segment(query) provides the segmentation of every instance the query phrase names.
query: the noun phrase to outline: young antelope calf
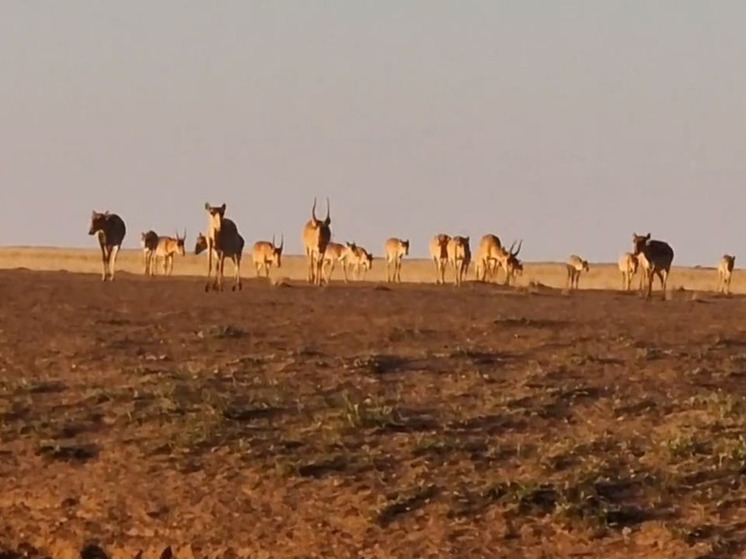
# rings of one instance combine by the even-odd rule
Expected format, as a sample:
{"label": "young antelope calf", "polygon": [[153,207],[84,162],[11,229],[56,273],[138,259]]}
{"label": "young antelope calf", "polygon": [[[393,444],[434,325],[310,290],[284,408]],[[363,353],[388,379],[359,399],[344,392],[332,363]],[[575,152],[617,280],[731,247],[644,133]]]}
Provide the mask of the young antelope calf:
{"label": "young antelope calf", "polygon": [[172,276],[173,271],[174,257],[177,253],[182,256],[186,255],[185,245],[186,235],[186,228],[182,237],[177,232],[175,237],[171,237],[163,236],[159,237],[156,246],[152,254],[152,260],[150,268],[151,274],[155,275],[159,259],[163,259],[163,271],[164,275]]}
{"label": "young antelope calf", "polygon": [[717,271],[718,273],[718,292],[722,292],[729,296],[733,269],[734,269],[735,255],[725,254],[721,257]]}
{"label": "young antelope calf", "polygon": [[281,242],[279,246],[275,244],[275,238],[274,234],[271,242],[263,241],[258,241],[254,244],[252,252],[252,259],[256,268],[257,277],[260,277],[262,270],[265,270],[265,277],[269,279],[269,271],[271,266],[275,265],[278,269],[281,268],[281,258],[284,246],[284,233],[281,237]]}
{"label": "young antelope calf", "polygon": [[583,271],[588,272],[589,270],[589,262],[574,254],[569,257],[566,265],[567,271],[567,282],[569,289],[578,289],[580,275]]}
{"label": "young antelope calf", "polygon": [[[630,291],[633,278],[638,271],[639,264],[638,259],[635,255],[630,252],[625,252],[620,257],[618,263],[618,267],[622,277],[622,289],[626,291]],[[643,275],[641,272],[640,277],[640,285],[639,289],[642,290],[642,285]]]}
{"label": "young antelope calf", "polygon": [[395,282],[400,283],[401,279],[400,275],[402,262],[403,257],[409,255],[410,240],[404,240],[393,237],[386,240],[384,247],[384,252],[386,263],[387,282]]}
{"label": "young antelope calf", "polygon": [[144,275],[152,275],[151,269],[152,265],[153,254],[156,249],[158,242],[158,235],[152,230],[141,233],[141,244],[143,248],[144,262]]}

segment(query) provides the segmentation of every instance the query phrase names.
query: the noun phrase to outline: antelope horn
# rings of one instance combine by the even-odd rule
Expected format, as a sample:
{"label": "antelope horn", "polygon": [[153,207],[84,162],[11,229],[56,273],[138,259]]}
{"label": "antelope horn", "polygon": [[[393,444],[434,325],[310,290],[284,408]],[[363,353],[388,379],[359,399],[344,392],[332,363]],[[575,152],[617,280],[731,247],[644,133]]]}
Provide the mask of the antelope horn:
{"label": "antelope horn", "polygon": [[517,250],[513,254],[514,257],[517,257],[520,252],[522,245],[522,239],[521,239],[518,246]]}
{"label": "antelope horn", "polygon": [[329,220],[330,218],[330,206],[329,199],[328,197],[326,198],[327,204],[327,213],[326,220]]}
{"label": "antelope horn", "polygon": [[312,208],[312,217],[314,221],[317,221],[316,214],[315,215],[316,201],[316,197],[314,197],[314,200]]}
{"label": "antelope horn", "polygon": [[285,233],[281,234],[281,240],[280,249],[282,250],[284,247],[284,234]]}
{"label": "antelope horn", "polygon": [[509,254],[513,254],[513,250],[515,246],[516,242],[515,239],[508,250]]}

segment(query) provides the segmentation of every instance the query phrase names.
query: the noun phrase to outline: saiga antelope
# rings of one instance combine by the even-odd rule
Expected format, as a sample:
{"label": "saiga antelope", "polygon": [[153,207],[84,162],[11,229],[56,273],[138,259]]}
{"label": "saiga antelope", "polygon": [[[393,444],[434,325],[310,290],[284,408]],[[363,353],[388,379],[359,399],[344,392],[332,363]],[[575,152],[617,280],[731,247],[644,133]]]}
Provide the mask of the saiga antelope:
{"label": "saiga antelope", "polygon": [[477,281],[485,281],[495,276],[497,262],[504,251],[499,237],[493,234],[485,234],[480,240],[478,247],[477,256],[475,264],[475,275]]}
{"label": "saiga antelope", "polygon": [[402,262],[403,257],[409,255],[409,240],[402,240],[398,238],[389,238],[384,245],[384,254],[386,261],[387,282],[395,282],[400,283],[401,279],[400,275]]}
{"label": "saiga antelope", "polygon": [[348,283],[348,265],[353,255],[350,244],[345,245],[331,241],[327,245],[322,257],[322,275],[325,283],[329,283],[334,269],[337,263],[341,263],[344,276],[344,281]]}
{"label": "saiga antelope", "polygon": [[436,284],[445,284],[445,271],[448,261],[448,244],[452,238],[446,234],[438,234],[433,238],[429,244],[429,248],[430,254],[435,266],[436,274]]}
{"label": "saiga antelope", "polygon": [[580,276],[583,271],[588,272],[589,270],[589,266],[588,262],[577,255],[573,254],[569,258],[566,264],[567,274],[567,284],[570,289],[578,289],[579,280]]}
{"label": "saiga antelope", "polygon": [[497,276],[498,272],[501,267],[505,270],[506,276],[504,285],[509,285],[512,277],[523,274],[523,265],[518,257],[522,247],[522,238],[519,242],[517,249],[514,250],[515,244],[515,240],[512,244],[511,247],[507,250],[503,247],[499,250],[495,259],[496,263],[494,273],[495,281],[497,281]]}
{"label": "saiga antelope", "polygon": [[722,292],[726,294],[730,294],[730,287],[735,261],[735,255],[724,254],[721,258],[717,269],[718,277],[718,292]]}
{"label": "saiga antelope", "polygon": [[471,253],[469,243],[469,237],[455,236],[447,243],[447,249],[448,261],[454,271],[455,277],[455,285],[460,286],[466,275],[471,259]]}
{"label": "saiga antelope", "polygon": [[182,237],[176,232],[175,237],[162,236],[158,237],[158,241],[155,249],[152,255],[151,269],[151,273],[155,274],[159,258],[163,259],[163,271],[164,275],[172,275],[175,254],[178,254],[182,256],[186,255],[185,243],[186,239],[186,228]]}
{"label": "saiga antelope", "polygon": [[153,255],[158,243],[158,235],[152,230],[141,233],[141,244],[143,248],[144,260],[144,275],[152,275],[151,271]]}
{"label": "saiga antelope", "polygon": [[[622,276],[622,283],[624,291],[630,291],[633,277],[637,274],[639,266],[637,257],[633,254],[629,252],[625,252],[619,257],[618,266]],[[639,290],[642,290],[643,273],[640,273]]]}
{"label": "saiga antelope", "polygon": [[355,280],[361,280],[361,270],[362,272],[362,279],[364,279],[366,274],[372,267],[372,263],[373,259],[372,254],[362,247],[353,242],[354,243],[346,243],[348,251],[348,255],[346,259],[346,266],[352,268]]}
{"label": "saiga antelope", "polygon": [[256,269],[257,278],[260,275],[263,268],[265,271],[265,277],[269,278],[269,271],[271,266],[275,265],[278,269],[281,268],[281,258],[284,246],[284,233],[281,237],[281,242],[279,246],[275,244],[275,236],[273,235],[271,243],[266,241],[257,241],[253,246],[252,255],[252,259]]}
{"label": "saiga antelope", "polygon": [[650,232],[646,235],[633,234],[633,254],[638,257],[639,264],[645,276],[647,286],[646,295],[646,299],[650,299],[652,291],[653,278],[657,275],[661,283],[662,294],[664,301],[667,280],[674,256],[674,252],[671,246],[667,243],[663,241],[651,239]]}
{"label": "saiga antelope", "polygon": [[102,262],[103,268],[102,281],[114,281],[116,257],[126,234],[126,227],[124,222],[121,217],[108,211],[102,213],[93,211],[91,217],[88,235],[97,235],[102,254]]}
{"label": "saiga antelope", "polygon": [[316,198],[314,198],[312,209],[312,217],[305,225],[303,231],[303,240],[308,267],[308,273],[307,278],[308,282],[317,285],[321,285],[324,262],[324,256],[331,237],[330,222],[331,224],[329,199],[327,197],[327,214],[324,220],[318,220],[315,213],[316,205]]}
{"label": "saiga antelope", "polygon": [[[244,239],[239,233],[235,223],[230,219],[224,217],[226,206],[225,202],[220,206],[212,206],[206,202],[204,206],[208,216],[208,228],[205,237],[206,245],[202,250],[208,250],[208,263],[207,282],[205,286],[205,292],[209,291],[211,286],[213,290],[223,291],[224,266],[225,256],[229,257],[233,261],[235,270],[235,282],[231,290],[242,290],[240,271],[240,265],[242,253],[244,246]],[[216,276],[214,281],[210,284],[210,275],[212,271],[213,256],[217,258],[215,269]],[[200,245],[199,240],[195,247],[195,254],[198,254],[197,249]]]}
{"label": "saiga antelope", "polygon": [[[243,239],[239,234],[240,241],[238,244],[241,249],[223,249],[223,262],[226,256],[231,260],[234,266],[234,285],[232,289],[241,289],[240,265],[242,257]],[[198,255],[207,250],[209,245],[207,237],[200,232],[196,238],[194,254]],[[217,254],[215,254],[215,274],[222,273],[221,266],[221,260]],[[214,252],[214,248],[208,250]]]}

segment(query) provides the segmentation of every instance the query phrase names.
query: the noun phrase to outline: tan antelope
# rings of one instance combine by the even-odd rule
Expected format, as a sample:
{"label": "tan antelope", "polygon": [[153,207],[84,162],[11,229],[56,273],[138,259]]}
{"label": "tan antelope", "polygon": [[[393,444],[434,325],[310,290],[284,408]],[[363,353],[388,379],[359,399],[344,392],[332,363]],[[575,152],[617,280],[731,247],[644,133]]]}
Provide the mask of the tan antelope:
{"label": "tan antelope", "polygon": [[470,241],[469,237],[455,236],[450,239],[447,245],[448,262],[454,271],[455,277],[455,285],[460,286],[465,277],[471,260]]}
{"label": "tan antelope", "polygon": [[144,258],[144,275],[152,275],[151,269],[152,263],[153,255],[158,243],[158,235],[152,230],[141,233],[141,244],[143,248]]}
{"label": "tan antelope", "polygon": [[431,241],[429,245],[430,254],[435,266],[436,274],[436,284],[445,284],[445,272],[448,261],[448,244],[452,238],[446,234],[437,234]]}
{"label": "tan antelope", "polygon": [[[627,291],[631,290],[632,279],[638,271],[639,266],[637,257],[630,252],[625,252],[619,257],[618,266],[622,276],[622,280],[623,290]],[[642,290],[643,273],[640,273],[639,290]]]}
{"label": "tan antelope", "polygon": [[279,246],[275,244],[275,238],[274,234],[271,243],[266,241],[258,241],[253,245],[252,254],[252,259],[256,269],[257,278],[259,277],[263,268],[265,271],[265,277],[269,278],[269,271],[271,266],[275,265],[278,269],[281,268],[281,258],[284,246],[284,233],[281,237],[281,242]]}
{"label": "tan antelope", "polygon": [[102,262],[103,268],[102,281],[114,281],[116,258],[126,233],[126,227],[124,222],[121,217],[108,211],[102,213],[93,211],[91,217],[88,235],[97,235],[102,254]]}
{"label": "tan antelope", "polygon": [[346,266],[352,268],[355,280],[360,280],[362,271],[362,279],[364,279],[366,274],[372,267],[373,256],[364,248],[354,243],[346,243],[348,251],[348,254],[346,260]]}
{"label": "tan antelope", "polygon": [[173,269],[174,258],[177,253],[182,256],[186,255],[185,245],[186,237],[186,228],[182,237],[176,232],[175,237],[159,236],[156,247],[152,254],[151,270],[151,274],[155,275],[159,258],[163,260],[163,271],[164,275],[172,275]]}
{"label": "tan antelope", "polygon": [[589,270],[589,262],[574,254],[568,258],[566,265],[567,273],[567,286],[571,289],[578,289],[580,275],[583,271],[588,272]]}
{"label": "tan antelope", "polygon": [[327,245],[324,253],[322,257],[322,275],[325,282],[329,283],[334,269],[337,263],[341,263],[344,276],[344,281],[348,283],[348,275],[347,271],[350,260],[353,255],[349,242],[347,245],[331,241]]}
{"label": "tan antelope", "polygon": [[314,198],[312,209],[312,218],[305,225],[303,231],[303,240],[308,267],[308,273],[307,278],[308,282],[317,285],[321,285],[324,263],[324,256],[331,237],[330,222],[331,224],[329,200],[327,197],[327,214],[324,220],[318,220],[315,213],[316,205],[316,198]]}
{"label": "tan antelope", "polygon": [[504,251],[499,237],[493,234],[485,234],[480,240],[478,247],[477,256],[475,263],[475,275],[477,281],[486,281],[490,278],[494,277],[496,270],[496,265],[501,255]]}
{"label": "tan antelope", "polygon": [[410,244],[408,239],[404,240],[397,238],[388,238],[384,245],[384,254],[386,261],[387,282],[401,282],[400,274],[403,257],[409,255],[409,248]]}
{"label": "tan antelope", "polygon": [[506,275],[504,285],[509,285],[511,279],[523,273],[523,263],[517,258],[522,248],[522,238],[519,242],[518,246],[515,250],[515,240],[507,251],[504,247],[499,250],[495,259],[494,276],[496,282],[498,272],[500,268],[504,268]]}
{"label": "tan antelope", "polygon": [[[199,238],[195,248],[195,255],[207,249],[208,259],[208,265],[207,282],[205,286],[205,292],[209,291],[211,287],[215,290],[223,291],[224,265],[226,256],[232,260],[235,270],[235,282],[231,290],[242,290],[240,271],[240,265],[244,243],[244,238],[239,234],[236,224],[230,219],[224,217],[226,206],[225,202],[220,206],[212,206],[206,202],[204,206],[208,216],[208,226],[207,233],[204,237],[207,245],[198,252],[200,245]],[[212,270],[213,257],[216,257],[215,270],[215,279],[211,284],[210,277]]]}
{"label": "tan antelope", "polygon": [[665,296],[667,280],[674,256],[674,252],[671,246],[667,243],[663,241],[651,239],[650,232],[646,235],[633,234],[633,253],[638,259],[639,265],[645,275],[645,279],[647,286],[646,295],[646,299],[650,299],[652,291],[653,278],[657,275],[661,283],[661,287],[663,299],[665,300]]}
{"label": "tan antelope", "polygon": [[373,255],[365,249],[361,249],[363,252],[362,257],[363,258],[359,260],[360,264],[360,268],[362,271],[362,279],[365,280],[367,274],[372,268],[373,259]]}
{"label": "tan antelope", "polygon": [[722,292],[726,294],[730,294],[730,287],[735,261],[735,255],[724,254],[721,258],[717,269],[718,277],[718,292]]}

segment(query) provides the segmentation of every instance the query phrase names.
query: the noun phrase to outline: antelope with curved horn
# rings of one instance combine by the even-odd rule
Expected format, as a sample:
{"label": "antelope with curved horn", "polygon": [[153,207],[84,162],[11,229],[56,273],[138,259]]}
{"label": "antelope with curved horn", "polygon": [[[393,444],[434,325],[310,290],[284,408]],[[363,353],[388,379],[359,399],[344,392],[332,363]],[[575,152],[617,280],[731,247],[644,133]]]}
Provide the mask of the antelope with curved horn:
{"label": "antelope with curved horn", "polygon": [[509,249],[507,251],[504,247],[500,249],[495,258],[496,264],[494,272],[496,282],[497,280],[497,274],[501,266],[505,270],[506,274],[504,285],[509,285],[512,278],[523,273],[523,264],[518,258],[518,254],[520,253],[522,246],[522,239],[518,242],[518,247],[514,250],[516,242],[514,241]]}
{"label": "antelope with curved horn", "polygon": [[159,257],[163,259],[163,271],[164,275],[172,275],[173,271],[174,256],[178,254],[182,256],[186,255],[185,245],[186,235],[186,228],[182,237],[176,232],[175,237],[165,237],[167,236],[158,237],[158,241],[152,256],[153,260],[151,266],[151,273],[155,274]]}
{"label": "antelope with curved horn", "polygon": [[265,270],[265,277],[269,278],[270,267],[274,265],[279,269],[281,266],[281,258],[284,247],[284,234],[281,234],[281,242],[279,246],[275,244],[275,236],[273,235],[271,243],[266,241],[257,241],[253,246],[252,255],[252,259],[256,268],[257,277],[259,277],[262,270]]}
{"label": "antelope with curved horn", "polygon": [[303,231],[303,240],[308,267],[307,281],[316,285],[321,285],[322,279],[325,253],[331,238],[330,222],[331,224],[329,199],[327,197],[327,214],[324,220],[318,220],[315,213],[316,205],[316,198],[314,198],[312,209],[312,217],[305,225]]}
{"label": "antelope with curved horn", "polygon": [[97,235],[102,254],[102,264],[103,268],[102,281],[114,281],[116,259],[126,233],[126,227],[124,222],[121,217],[108,211],[102,213],[94,210],[92,212],[88,235]]}

